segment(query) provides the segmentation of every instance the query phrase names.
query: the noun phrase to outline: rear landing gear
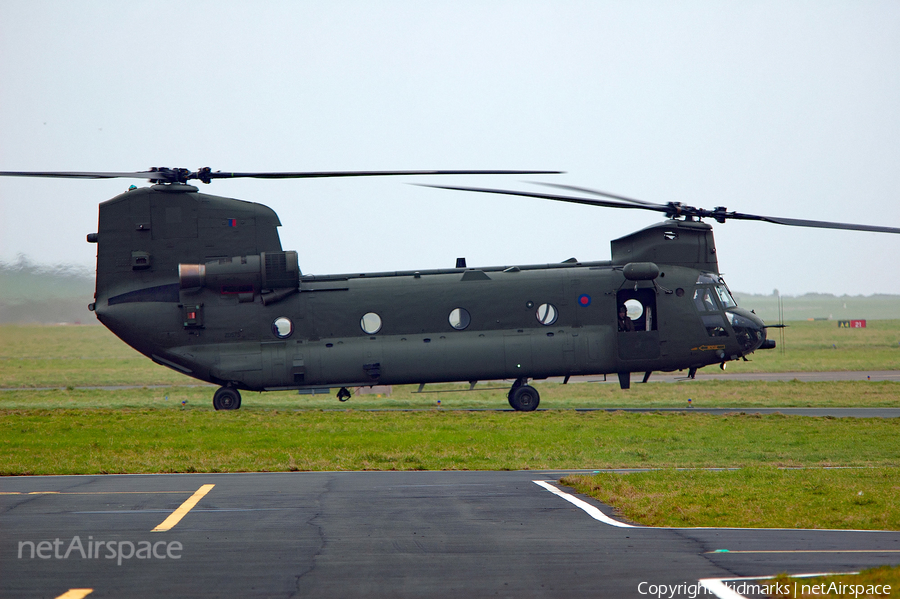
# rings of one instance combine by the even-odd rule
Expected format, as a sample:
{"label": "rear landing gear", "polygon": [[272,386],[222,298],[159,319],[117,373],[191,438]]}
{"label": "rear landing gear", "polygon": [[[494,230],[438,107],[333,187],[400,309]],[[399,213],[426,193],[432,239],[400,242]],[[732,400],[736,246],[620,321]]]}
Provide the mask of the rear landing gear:
{"label": "rear landing gear", "polygon": [[538,391],[534,388],[526,384],[526,379],[517,379],[508,394],[508,400],[511,407],[518,411],[533,411],[539,406],[540,398]]}
{"label": "rear landing gear", "polygon": [[227,386],[219,388],[214,394],[213,403],[215,410],[235,410],[240,408],[241,404],[241,396],[237,389]]}

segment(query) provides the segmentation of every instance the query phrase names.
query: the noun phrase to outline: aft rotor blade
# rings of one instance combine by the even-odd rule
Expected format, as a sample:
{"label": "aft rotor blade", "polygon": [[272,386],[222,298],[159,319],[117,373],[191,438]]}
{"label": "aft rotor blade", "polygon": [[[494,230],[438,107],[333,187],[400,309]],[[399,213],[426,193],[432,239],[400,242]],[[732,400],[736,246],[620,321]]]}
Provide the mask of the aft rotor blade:
{"label": "aft rotor blade", "polygon": [[266,179],[314,178],[413,175],[485,175],[559,174],[563,171],[533,170],[415,170],[393,171],[343,171],[301,172],[232,172],[212,171],[207,167],[194,171],[182,168],[157,167],[148,171],[134,172],[80,172],[48,171],[36,172],[32,171],[0,172],[0,176],[9,176],[55,178],[104,179],[117,178],[137,178],[166,183],[185,183],[192,180],[197,180],[207,183],[214,179],[253,178]]}
{"label": "aft rotor blade", "polygon": [[562,189],[592,194],[604,197],[647,206],[664,206],[664,205],[619,195],[590,188],[561,184],[545,182],[540,182],[534,181],[535,184]]}
{"label": "aft rotor blade", "polygon": [[45,171],[40,172],[28,171],[1,171],[0,176],[32,177],[47,178],[68,178],[91,179],[132,178],[163,180],[166,178],[163,173],[151,171],[139,172],[67,172]]}
{"label": "aft rotor blade", "polygon": [[495,189],[457,186],[451,186],[424,184],[416,184],[421,186],[445,189],[519,196],[553,200],[586,205],[604,207],[632,209],[647,210],[666,213],[670,208],[663,205],[650,205],[627,203],[619,201],[599,200],[597,199],[529,192]]}
{"label": "aft rotor blade", "polygon": [[754,220],[790,226],[862,231],[900,234],[900,228],[834,222],[764,216],[738,213],[728,213],[726,218],[741,220]]}
{"label": "aft rotor blade", "polygon": [[361,176],[386,176],[409,175],[476,175],[509,174],[513,175],[524,174],[561,174],[563,171],[507,170],[407,170],[405,171],[333,171],[311,172],[257,172],[231,173],[218,171],[206,173],[205,176],[211,179],[244,178],[277,179],[300,178],[356,177]]}

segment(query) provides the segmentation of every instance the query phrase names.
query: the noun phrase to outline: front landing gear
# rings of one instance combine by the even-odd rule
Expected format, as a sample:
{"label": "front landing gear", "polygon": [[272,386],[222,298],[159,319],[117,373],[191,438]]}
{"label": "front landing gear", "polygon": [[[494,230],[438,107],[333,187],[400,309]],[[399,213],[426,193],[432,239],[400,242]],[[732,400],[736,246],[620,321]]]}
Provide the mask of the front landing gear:
{"label": "front landing gear", "polygon": [[533,411],[539,406],[540,398],[538,391],[534,388],[526,384],[526,379],[517,379],[508,394],[508,400],[511,407],[518,411]]}
{"label": "front landing gear", "polygon": [[235,410],[240,408],[241,404],[241,394],[233,387],[225,386],[219,388],[215,393],[213,399],[213,405],[216,410]]}

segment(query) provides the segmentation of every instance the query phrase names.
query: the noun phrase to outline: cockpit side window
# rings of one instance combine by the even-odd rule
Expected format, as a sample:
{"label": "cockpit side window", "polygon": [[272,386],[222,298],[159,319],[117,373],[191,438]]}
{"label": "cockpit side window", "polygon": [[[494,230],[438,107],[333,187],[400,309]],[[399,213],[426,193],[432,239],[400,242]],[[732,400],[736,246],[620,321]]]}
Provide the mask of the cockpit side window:
{"label": "cockpit side window", "polygon": [[729,335],[725,327],[725,322],[720,314],[703,314],[701,318],[709,336],[714,337],[725,337]]}
{"label": "cockpit side window", "polygon": [[723,316],[721,306],[732,307],[736,305],[724,286],[698,286],[694,292],[693,300],[696,308],[700,314],[703,325],[710,337],[724,337],[728,335]]}

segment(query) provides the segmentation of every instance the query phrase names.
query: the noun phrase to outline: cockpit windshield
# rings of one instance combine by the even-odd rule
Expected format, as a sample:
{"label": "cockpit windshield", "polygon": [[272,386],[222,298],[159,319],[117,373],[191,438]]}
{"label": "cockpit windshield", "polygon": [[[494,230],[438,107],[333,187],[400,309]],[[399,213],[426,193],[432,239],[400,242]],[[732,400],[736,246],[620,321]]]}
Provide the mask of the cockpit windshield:
{"label": "cockpit windshield", "polygon": [[[715,294],[724,309],[735,308],[737,304],[727,287],[721,276],[711,273],[704,272],[699,275],[696,284],[698,286],[710,286],[715,290]],[[698,293],[695,293],[695,301],[698,307],[702,311],[701,305],[697,300]],[[700,295],[708,293],[704,288],[703,290],[697,289]],[[708,297],[706,310],[713,309],[708,306]]]}
{"label": "cockpit windshield", "polygon": [[720,284],[715,287],[719,300],[726,310],[730,308],[737,307],[737,304],[724,284]]}

